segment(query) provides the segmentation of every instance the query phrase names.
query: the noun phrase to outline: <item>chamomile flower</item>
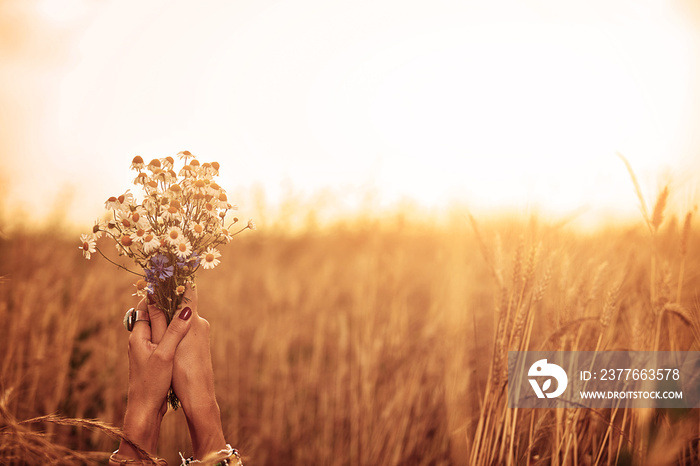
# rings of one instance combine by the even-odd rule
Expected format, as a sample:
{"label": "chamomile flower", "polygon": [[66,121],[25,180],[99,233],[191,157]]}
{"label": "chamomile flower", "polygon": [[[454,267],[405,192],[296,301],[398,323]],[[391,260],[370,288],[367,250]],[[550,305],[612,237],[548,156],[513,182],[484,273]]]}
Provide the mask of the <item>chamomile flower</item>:
{"label": "chamomile flower", "polygon": [[179,296],[184,294],[185,290],[185,286],[181,285],[180,285],[176,287],[175,293]]}
{"label": "chamomile flower", "polygon": [[106,231],[106,223],[105,225],[103,221],[97,220],[94,225],[92,231],[92,233],[95,239],[100,239],[98,238],[102,237],[104,231]]}
{"label": "chamomile flower", "polygon": [[149,163],[147,167],[149,170],[154,171],[161,168],[161,163],[159,159],[152,159]]}
{"label": "chamomile flower", "polygon": [[80,236],[81,246],[78,248],[81,249],[85,258],[90,259],[92,253],[96,253],[96,243],[94,234],[83,234]]}
{"label": "chamomile flower", "polygon": [[204,269],[212,269],[217,266],[220,262],[218,258],[222,256],[219,251],[212,247],[208,247],[206,251],[203,255],[201,264]]}
{"label": "chamomile flower", "polygon": [[148,255],[157,250],[161,245],[161,241],[153,232],[149,232],[144,235],[143,240],[143,247],[144,253]]}
{"label": "chamomile flower", "polygon": [[219,194],[217,198],[218,202],[218,207],[221,209],[228,209],[230,205],[228,202],[227,195],[223,192]]}
{"label": "chamomile flower", "polygon": [[136,296],[145,297],[149,294],[153,293],[153,285],[146,281],[147,280],[139,279],[134,285],[136,288],[136,292],[131,296]]}
{"label": "chamomile flower", "polygon": [[232,238],[232,236],[227,228],[222,228],[220,231],[220,235],[224,240],[227,244]]}
{"label": "chamomile flower", "polygon": [[209,180],[213,179],[214,173],[214,171],[210,163],[203,163],[200,169],[200,173],[202,177]]}
{"label": "chamomile flower", "polygon": [[201,223],[193,223],[189,225],[189,230],[194,237],[197,238],[203,236],[206,230],[205,226]]}
{"label": "chamomile flower", "polygon": [[181,220],[181,214],[180,209],[172,205],[166,206],[165,205],[161,214],[162,219],[167,222],[173,222]]}
{"label": "chamomile flower", "polygon": [[130,168],[134,170],[141,170],[146,167],[145,166],[144,161],[142,157],[137,155],[133,159]]}
{"label": "chamomile flower", "polygon": [[140,172],[134,180],[133,184],[138,185],[143,185],[145,186],[150,180],[147,174],[142,172]]}
{"label": "chamomile flower", "polygon": [[175,253],[177,257],[184,260],[191,255],[192,251],[192,247],[189,240],[185,239],[175,246]]}
{"label": "chamomile flower", "polygon": [[183,177],[188,178],[196,177],[196,171],[193,167],[189,165],[185,165],[180,171],[178,175]]}
{"label": "chamomile flower", "polygon": [[172,169],[174,165],[174,161],[173,157],[168,156],[166,157],[161,159],[161,161],[163,169],[168,170],[172,170]]}
{"label": "chamomile flower", "polygon": [[256,226],[252,219],[249,219],[247,226],[247,228],[251,230],[255,230],[256,228]]}
{"label": "chamomile flower", "polygon": [[146,211],[142,206],[138,206],[130,213],[130,217],[136,228],[140,228],[146,230],[150,228],[150,224],[148,219],[146,215]]}
{"label": "chamomile flower", "polygon": [[165,239],[168,244],[172,246],[178,245],[184,238],[183,232],[179,227],[175,226],[171,226],[167,231]]}
{"label": "chamomile flower", "polygon": [[196,193],[207,194],[207,181],[203,179],[196,179],[193,184],[192,182],[192,187]]}
{"label": "chamomile flower", "polygon": [[146,230],[142,229],[139,228],[130,235],[130,239],[131,238],[133,242],[138,242],[143,243],[144,239],[147,234]]}
{"label": "chamomile flower", "polygon": [[108,210],[116,210],[120,209],[121,205],[117,197],[113,196],[108,198],[105,202],[105,209]]}
{"label": "chamomile flower", "polygon": [[177,154],[177,155],[181,160],[185,160],[185,161],[189,158],[195,158],[195,156],[188,151],[182,151]]}

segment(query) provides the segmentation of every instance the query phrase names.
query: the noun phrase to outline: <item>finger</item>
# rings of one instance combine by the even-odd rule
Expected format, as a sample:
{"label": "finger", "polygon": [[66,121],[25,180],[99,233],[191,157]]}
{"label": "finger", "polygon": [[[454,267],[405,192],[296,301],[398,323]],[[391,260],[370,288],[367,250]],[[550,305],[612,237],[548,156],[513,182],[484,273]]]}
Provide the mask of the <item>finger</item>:
{"label": "finger", "polygon": [[197,288],[192,286],[192,283],[188,282],[185,286],[185,292],[184,292],[181,306],[184,310],[185,307],[190,307],[193,315],[198,316],[198,299]]}
{"label": "finger", "polygon": [[170,360],[174,357],[177,347],[189,330],[191,326],[193,311],[188,305],[176,313],[156,349],[154,353],[159,353],[161,357]]}
{"label": "finger", "polygon": [[156,306],[154,301],[154,304],[149,303],[147,307],[148,307],[148,311],[151,322],[152,340],[154,343],[158,344],[161,340],[166,331],[167,327],[167,320],[164,312]]}
{"label": "finger", "polygon": [[[135,323],[132,330],[130,337],[130,346],[133,341],[137,341],[137,348],[145,348],[143,342],[147,342],[151,341],[151,328],[148,324],[149,322],[139,320]],[[144,311],[146,310],[146,303],[145,299],[142,299],[135,308],[135,310]]]}

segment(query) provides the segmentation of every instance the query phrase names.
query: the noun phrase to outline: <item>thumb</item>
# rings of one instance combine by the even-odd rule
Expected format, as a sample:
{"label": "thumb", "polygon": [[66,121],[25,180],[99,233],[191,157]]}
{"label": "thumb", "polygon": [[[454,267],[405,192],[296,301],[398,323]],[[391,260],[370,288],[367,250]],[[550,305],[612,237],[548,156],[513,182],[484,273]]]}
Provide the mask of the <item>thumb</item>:
{"label": "thumb", "polygon": [[155,351],[165,358],[170,359],[174,358],[175,352],[177,347],[189,330],[191,326],[191,321],[192,311],[189,307],[185,307],[176,314],[173,318]]}

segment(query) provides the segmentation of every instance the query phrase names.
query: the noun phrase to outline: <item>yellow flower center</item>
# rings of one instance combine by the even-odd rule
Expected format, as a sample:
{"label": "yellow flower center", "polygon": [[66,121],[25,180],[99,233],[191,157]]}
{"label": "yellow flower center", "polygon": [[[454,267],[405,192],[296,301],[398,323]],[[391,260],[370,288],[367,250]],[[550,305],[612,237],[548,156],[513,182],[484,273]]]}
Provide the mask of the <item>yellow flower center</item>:
{"label": "yellow flower center", "polygon": [[89,244],[88,242],[84,242],[82,248],[86,251],[90,250],[89,249]]}
{"label": "yellow flower center", "polygon": [[127,219],[123,219],[122,222],[122,223],[124,226],[124,227],[128,228],[132,225],[131,224]]}
{"label": "yellow flower center", "polygon": [[178,209],[182,206],[178,200],[171,200],[170,202],[170,206],[175,208]]}
{"label": "yellow flower center", "polygon": [[142,237],[145,233],[145,230],[141,229],[138,229],[136,234],[137,234],[138,237]]}
{"label": "yellow flower center", "polygon": [[178,247],[180,252],[186,252],[187,248],[187,245],[184,243],[180,243]]}
{"label": "yellow flower center", "polygon": [[117,198],[120,204],[123,203],[124,203],[125,197],[124,195],[121,195]]}
{"label": "yellow flower center", "polygon": [[128,236],[124,235],[121,239],[121,244],[126,247],[131,246],[132,244],[132,239]]}
{"label": "yellow flower center", "polygon": [[210,253],[205,256],[205,261],[208,262],[213,262],[215,259],[214,254],[213,254]]}
{"label": "yellow flower center", "polygon": [[149,283],[144,280],[139,280],[136,282],[136,286],[137,290],[142,290],[146,288],[147,288],[148,284]]}
{"label": "yellow flower center", "polygon": [[203,188],[205,187],[205,183],[204,180],[199,179],[195,181],[194,186],[198,188]]}
{"label": "yellow flower center", "polygon": [[196,224],[193,229],[196,233],[201,234],[203,232],[203,228],[202,225],[198,224]]}
{"label": "yellow flower center", "polygon": [[200,166],[200,165],[199,161],[195,159],[194,161],[193,159],[190,163],[191,166]]}
{"label": "yellow flower center", "polygon": [[140,218],[140,214],[136,212],[133,212],[132,214],[132,218],[134,222],[138,222]]}
{"label": "yellow flower center", "polygon": [[218,171],[220,167],[220,164],[217,162],[215,161],[211,163],[211,165],[214,169]]}
{"label": "yellow flower center", "polygon": [[117,200],[117,198],[113,196],[109,198],[108,197],[108,202],[116,202]]}
{"label": "yellow flower center", "polygon": [[142,164],[144,162],[141,156],[135,156],[132,161],[133,164]]}
{"label": "yellow flower center", "polygon": [[225,193],[221,193],[219,196],[219,200],[223,202],[225,202],[227,201],[227,197]]}
{"label": "yellow flower center", "polygon": [[159,160],[158,159],[154,159],[149,162],[149,166],[159,168],[161,167],[161,164]]}
{"label": "yellow flower center", "polygon": [[148,234],[144,237],[144,241],[146,242],[149,242],[153,240],[153,234]]}
{"label": "yellow flower center", "polygon": [[173,207],[172,205],[168,208],[168,212],[171,214],[176,214],[178,211],[179,210],[175,207]]}
{"label": "yellow flower center", "polygon": [[170,238],[174,240],[178,238],[179,237],[179,233],[175,230],[171,230],[169,234]]}

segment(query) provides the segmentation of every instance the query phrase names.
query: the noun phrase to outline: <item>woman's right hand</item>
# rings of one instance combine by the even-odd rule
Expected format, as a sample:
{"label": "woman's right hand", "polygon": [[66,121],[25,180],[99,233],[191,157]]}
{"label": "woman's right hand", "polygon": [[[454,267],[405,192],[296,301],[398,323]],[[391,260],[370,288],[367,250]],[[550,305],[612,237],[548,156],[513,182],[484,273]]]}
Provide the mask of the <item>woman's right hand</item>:
{"label": "woman's right hand", "polygon": [[[211,453],[227,448],[221,422],[220,411],[214,392],[214,378],[210,347],[210,327],[208,321],[200,316],[197,308],[198,304],[197,291],[187,283],[182,302],[182,309],[189,307],[192,313],[190,328],[187,334],[182,340],[176,349],[173,369],[172,386],[180,402],[188,423],[195,459],[200,459]],[[168,327],[164,313],[155,306],[149,304],[148,309],[154,334],[163,334],[154,330]]]}

